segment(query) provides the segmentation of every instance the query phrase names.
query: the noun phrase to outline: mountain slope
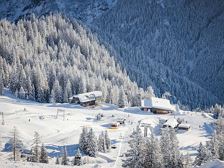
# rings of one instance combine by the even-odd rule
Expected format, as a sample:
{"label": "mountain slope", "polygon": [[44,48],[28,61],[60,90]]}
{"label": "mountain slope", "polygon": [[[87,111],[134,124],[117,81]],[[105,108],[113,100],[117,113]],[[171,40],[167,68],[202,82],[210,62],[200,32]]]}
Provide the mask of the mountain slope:
{"label": "mountain slope", "polygon": [[55,12],[59,12],[71,18],[75,18],[81,20],[86,23],[92,22],[93,19],[98,17],[110,9],[116,4],[116,0],[71,0],[52,0],[48,1],[42,0],[13,0],[7,1],[9,0],[4,0],[0,2],[0,12],[1,10],[0,18],[6,18],[10,20],[16,21],[31,14],[35,14],[35,15],[39,16]]}
{"label": "mountain slope", "polygon": [[4,87],[9,87],[11,91],[21,98],[26,98],[33,99],[42,102],[56,101],[57,102],[68,102],[68,98],[73,94],[81,93],[90,91],[99,90],[103,91],[103,100],[107,102],[118,104],[119,92],[126,93],[123,97],[127,97],[130,103],[134,105],[134,99],[139,92],[137,85],[130,81],[129,77],[122,70],[119,65],[115,63],[114,58],[92,33],[84,28],[76,22],[72,22],[58,14],[39,18],[32,17],[30,20],[21,20],[14,24],[4,20],[0,21],[0,74],[3,78]]}
{"label": "mountain slope", "polygon": [[224,57],[222,53],[224,49],[223,36],[224,2],[219,0],[210,1],[210,0],[199,1],[185,0],[176,0],[172,1],[154,0],[149,1],[141,0],[137,1],[131,0],[122,0],[118,1],[114,0],[87,0],[83,1],[77,0],[73,1],[69,0],[54,0],[50,1],[36,0],[31,1],[11,0],[0,2],[0,9],[1,13],[0,18],[5,18],[14,21],[33,13],[38,16],[53,12],[59,12],[71,18],[79,19],[85,25],[92,29],[110,50],[122,67],[126,69],[130,78],[138,83],[141,87],[145,88],[152,85],[157,95],[162,95],[165,91],[169,91],[173,96],[170,98],[174,101],[180,100],[184,104],[188,104],[193,107],[200,106],[207,106],[216,103],[224,103]]}
{"label": "mountain slope", "polygon": [[106,41],[113,47],[118,59],[129,73],[131,79],[136,80],[139,85],[145,88],[149,85],[153,85],[158,95],[167,90],[169,91],[185,104],[198,105],[208,105],[216,102],[224,102],[224,89],[223,85],[224,81],[224,58],[223,54],[224,44],[222,43],[224,34],[222,30],[224,26],[223,22],[224,14],[224,1],[208,1],[210,0],[200,1],[179,0],[173,1],[156,1],[158,0],[147,1],[141,0],[137,1],[124,0],[118,2],[114,8],[104,15],[96,20],[95,24],[95,28],[103,38]]}

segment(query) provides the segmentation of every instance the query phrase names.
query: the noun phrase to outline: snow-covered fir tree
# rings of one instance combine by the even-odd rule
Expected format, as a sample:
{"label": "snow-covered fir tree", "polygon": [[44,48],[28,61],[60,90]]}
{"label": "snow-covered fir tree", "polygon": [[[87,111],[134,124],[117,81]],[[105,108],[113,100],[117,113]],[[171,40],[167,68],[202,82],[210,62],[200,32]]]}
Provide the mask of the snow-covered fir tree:
{"label": "snow-covered fir tree", "polygon": [[183,161],[184,165],[183,168],[192,168],[192,160],[189,154],[187,154],[186,156],[185,154]]}
{"label": "snow-covered fir tree", "polygon": [[40,152],[40,160],[39,158],[40,163],[48,163],[48,154],[46,149],[44,145],[45,144],[42,144]]}
{"label": "snow-covered fir tree", "polygon": [[118,102],[118,106],[122,108],[126,106],[127,104],[127,100],[126,95],[124,91],[124,89],[122,86],[120,89]]}
{"label": "snow-covered fir tree", "polygon": [[209,162],[212,158],[212,155],[210,151],[205,147],[207,146],[205,146],[201,143],[199,144],[198,153],[195,159],[194,164],[199,166],[207,162],[208,160]]}
{"label": "snow-covered fir tree", "polygon": [[110,151],[111,145],[111,140],[110,139],[107,131],[105,131],[104,136],[105,136],[105,140],[106,150],[109,151]]}
{"label": "snow-covered fir tree", "polygon": [[64,145],[63,149],[63,153],[61,161],[61,165],[68,165],[68,160],[66,147]]}
{"label": "snow-covered fir tree", "polygon": [[148,86],[146,90],[145,96],[146,98],[155,97],[155,94],[153,89],[152,86]]}
{"label": "snow-covered fir tree", "polygon": [[144,163],[145,162],[140,161],[141,158],[140,157],[142,152],[143,144],[143,139],[141,131],[139,126],[137,126],[135,130],[133,132],[130,137],[131,138],[129,142],[130,149],[129,149],[125,155],[126,155],[126,157],[123,161],[123,162],[122,166],[124,167],[133,168],[137,168],[135,167],[142,168]]}
{"label": "snow-covered fir tree", "polygon": [[98,138],[98,151],[101,152],[105,153],[107,151],[106,144],[105,135],[103,131],[102,131]]}
{"label": "snow-covered fir tree", "polygon": [[160,147],[159,140],[156,138],[155,138],[154,134],[151,134],[150,138],[145,138],[144,142],[143,147],[140,158],[139,158],[143,164],[143,167],[146,168],[162,168],[164,167],[163,162],[163,158]]}
{"label": "snow-covered fir tree", "polygon": [[60,164],[59,157],[57,157],[55,163],[55,164],[59,165]]}
{"label": "snow-covered fir tree", "polygon": [[34,133],[33,144],[32,145],[33,159],[32,161],[35,162],[39,162],[41,153],[40,154],[41,149],[40,148],[41,146],[40,145],[41,143],[39,133],[35,131]]}
{"label": "snow-covered fir tree", "polygon": [[198,154],[195,160],[195,164],[199,165],[208,161],[211,160],[217,159],[224,160],[224,128],[224,120],[223,118],[219,118],[216,122],[216,127],[212,137],[211,140],[206,143],[206,146],[204,146],[201,144],[199,145]]}
{"label": "snow-covered fir tree", "polygon": [[180,154],[178,147],[178,142],[175,131],[173,128],[167,128],[169,127],[162,129],[160,141],[160,144],[163,157],[164,165],[167,168],[171,167],[175,167],[177,168],[182,166],[182,162]]}
{"label": "snow-covered fir tree", "polygon": [[91,127],[87,135],[87,147],[86,152],[89,156],[94,157],[96,157],[98,147],[97,146],[97,139],[94,132],[92,128]]}
{"label": "snow-covered fir tree", "polygon": [[212,156],[211,155],[212,159],[218,159],[220,158],[219,154],[219,150],[220,142],[217,134],[216,131],[213,133],[213,135],[210,141],[209,140],[206,144],[207,151],[208,150],[210,151]]}
{"label": "snow-covered fir tree", "polygon": [[161,151],[163,155],[164,166],[167,167],[169,166],[170,158],[170,152],[171,152],[170,150],[171,146],[170,142],[169,129],[170,128],[164,128],[166,129],[162,129],[161,135],[160,142]]}
{"label": "snow-covered fir tree", "polygon": [[21,85],[19,92],[18,93],[18,97],[22,99],[25,99],[26,98],[26,94],[25,91]]}
{"label": "snow-covered fir tree", "polygon": [[79,147],[82,152],[86,154],[87,154],[88,141],[87,140],[88,137],[87,136],[88,132],[87,127],[83,127],[82,129],[82,133],[80,134],[79,143]]}
{"label": "snow-covered fir tree", "polygon": [[62,102],[62,89],[60,85],[59,86],[59,81],[56,79],[53,86],[52,93],[53,93],[52,98],[53,98],[55,102]]}
{"label": "snow-covered fir tree", "polygon": [[74,163],[73,164],[77,166],[83,165],[82,164],[82,156],[80,151],[79,148],[78,149],[74,158]]}

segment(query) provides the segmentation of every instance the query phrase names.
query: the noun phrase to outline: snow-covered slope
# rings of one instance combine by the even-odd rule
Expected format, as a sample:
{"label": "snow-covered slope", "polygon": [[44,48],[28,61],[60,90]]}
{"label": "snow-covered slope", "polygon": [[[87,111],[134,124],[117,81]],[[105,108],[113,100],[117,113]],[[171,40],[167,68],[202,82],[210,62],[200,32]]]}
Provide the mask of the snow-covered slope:
{"label": "snow-covered slope", "polygon": [[[84,108],[77,105],[63,104],[43,104],[11,98],[6,96],[0,96],[0,108],[3,113],[4,111],[5,125],[0,125],[0,133],[1,141],[5,144],[12,136],[12,130],[14,126],[16,126],[19,134],[19,138],[23,141],[24,145],[27,149],[31,148],[34,131],[38,131],[41,136],[41,140],[47,147],[49,154],[52,158],[50,161],[50,165],[55,164],[55,158],[61,153],[61,148],[65,145],[68,152],[68,156],[72,159],[78,147],[79,137],[83,126],[92,127],[97,136],[104,130],[108,131],[109,136],[112,140],[112,144],[117,146],[117,149],[112,149],[111,152],[104,154],[99,154],[96,159],[93,159],[91,164],[85,167],[93,167],[97,165],[104,167],[114,167],[118,168],[121,167],[122,162],[119,156],[126,152],[128,148],[127,140],[131,132],[139,122],[151,124],[153,132],[159,137],[160,135],[161,121],[169,119],[174,117],[173,115],[156,115],[140,111],[140,109],[135,107],[130,108],[120,109],[113,105],[103,104],[95,108]],[[189,131],[177,132],[177,136],[181,152],[185,154],[189,153],[194,158],[198,146],[200,142],[205,143],[209,138],[213,130],[212,125],[213,120],[205,117],[199,113],[182,111],[182,114],[177,114],[175,117],[178,118],[183,119],[191,125],[191,129]],[[110,123],[114,122],[119,118],[126,118],[127,124],[116,129],[110,129]],[[3,151],[0,158],[5,161],[0,163],[4,166],[10,156],[10,151]],[[96,116],[99,112],[105,116],[99,121],[96,120]],[[17,163],[16,166],[23,165],[20,167],[29,167],[29,164],[21,163]],[[62,111],[56,119],[58,109],[65,112],[64,116]],[[10,165],[15,167],[13,162]],[[41,165],[36,165],[37,168]]]}
{"label": "snow-covered slope", "polygon": [[199,167],[202,168],[224,168],[224,162],[219,160],[213,160],[215,161],[211,161]]}

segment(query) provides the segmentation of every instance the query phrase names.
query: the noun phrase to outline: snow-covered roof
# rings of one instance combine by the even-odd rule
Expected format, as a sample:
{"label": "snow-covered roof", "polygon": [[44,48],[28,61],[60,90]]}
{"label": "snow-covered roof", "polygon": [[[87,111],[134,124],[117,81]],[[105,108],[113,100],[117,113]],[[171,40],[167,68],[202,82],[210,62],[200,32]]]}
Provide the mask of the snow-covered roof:
{"label": "snow-covered roof", "polygon": [[169,126],[173,128],[177,127],[178,123],[176,119],[175,118],[171,118],[167,120],[163,125],[164,126]]}
{"label": "snow-covered roof", "polygon": [[189,124],[182,123],[178,125],[178,128],[186,128],[186,129],[190,128],[190,124]]}
{"label": "snow-covered roof", "polygon": [[80,102],[86,102],[94,100],[97,98],[103,97],[102,96],[102,92],[100,91],[91,91],[93,92],[88,92],[80,94],[74,95],[68,99],[78,98]]}
{"label": "snow-covered roof", "polygon": [[141,100],[141,107],[150,108],[156,108],[160,109],[165,110],[175,111],[175,106],[170,104],[170,101],[167,99],[152,97],[149,99],[145,99]]}

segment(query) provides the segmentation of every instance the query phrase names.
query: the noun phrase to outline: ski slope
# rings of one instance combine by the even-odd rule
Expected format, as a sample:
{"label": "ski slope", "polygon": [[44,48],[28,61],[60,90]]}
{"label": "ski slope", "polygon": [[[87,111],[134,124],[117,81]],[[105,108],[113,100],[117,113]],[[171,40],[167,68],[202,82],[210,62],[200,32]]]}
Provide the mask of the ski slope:
{"label": "ski slope", "polygon": [[[83,127],[92,127],[97,137],[103,131],[107,130],[112,143],[118,148],[112,150],[108,153],[99,153],[96,158],[89,158],[90,162],[82,167],[110,167],[119,168],[122,164],[122,157],[128,148],[128,138],[132,131],[138,123],[147,123],[151,125],[151,129],[159,138],[160,134],[161,122],[170,118],[179,118],[191,125],[191,129],[188,131],[177,132],[177,136],[181,152],[185,154],[188,153],[193,157],[195,156],[197,148],[200,142],[204,143],[209,139],[213,129],[212,125],[213,119],[200,113],[192,112],[182,112],[181,114],[171,115],[154,115],[154,114],[141,111],[136,107],[132,107],[121,109],[113,105],[103,104],[95,108],[85,108],[78,105],[64,104],[42,104],[30,101],[21,100],[7,96],[0,96],[0,112],[4,112],[5,125],[0,125],[0,135],[3,146],[12,136],[12,130],[14,126],[17,128],[19,134],[19,138],[23,141],[24,145],[28,150],[31,147],[34,133],[35,130],[40,134],[41,140],[46,146],[50,157],[51,157],[49,165],[38,164],[22,162],[22,161],[14,163],[9,161],[11,154],[11,152],[3,150],[0,156],[1,163],[0,167],[32,167],[38,168],[41,167],[45,168],[55,167],[55,158],[60,156],[62,147],[66,146],[67,151],[71,161],[72,160],[78,147],[79,136]],[[117,129],[110,129],[110,123],[114,122],[119,118],[125,118],[127,122],[125,126],[121,126]],[[96,120],[96,114],[101,113],[105,116],[99,121]],[[58,108],[60,112],[57,114]],[[2,119],[0,117],[0,124]]]}

